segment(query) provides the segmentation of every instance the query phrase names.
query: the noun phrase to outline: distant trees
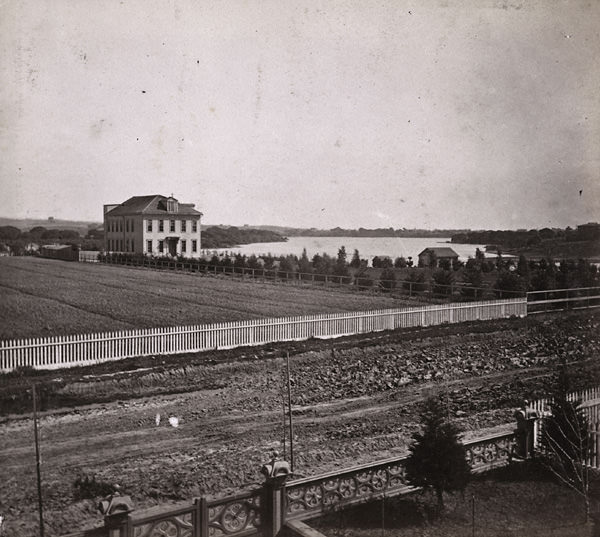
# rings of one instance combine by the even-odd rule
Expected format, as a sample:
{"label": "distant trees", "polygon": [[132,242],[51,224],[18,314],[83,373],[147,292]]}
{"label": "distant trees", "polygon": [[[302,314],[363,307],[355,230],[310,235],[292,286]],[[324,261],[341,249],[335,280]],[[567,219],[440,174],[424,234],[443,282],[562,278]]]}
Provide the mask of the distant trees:
{"label": "distant trees", "polygon": [[202,247],[207,249],[216,248],[224,248],[233,247],[241,244],[245,244],[267,242],[281,242],[287,240],[278,233],[266,230],[246,228],[240,228],[233,226],[228,227],[212,226],[202,230]]}
{"label": "distant trees", "polygon": [[0,226],[0,240],[7,240],[12,241],[17,239],[21,236],[21,231],[17,228],[13,226]]}
{"label": "distant trees", "polygon": [[403,288],[410,293],[418,293],[423,292],[427,288],[426,277],[425,272],[421,270],[417,269],[411,269],[408,273],[404,278],[403,284]]}
{"label": "distant trees", "polygon": [[450,295],[452,292],[452,288],[454,281],[454,275],[450,270],[438,269],[432,273],[433,287],[432,287],[434,295]]}
{"label": "distant trees", "polygon": [[350,267],[356,269],[360,268],[361,266],[361,261],[359,251],[355,249],[350,263]]}
{"label": "distant trees", "polygon": [[483,283],[483,278],[481,268],[474,263],[470,265],[468,261],[462,275],[464,285],[460,288],[462,296],[472,299],[479,299],[482,297],[484,284]]}
{"label": "distant trees", "polygon": [[526,290],[525,284],[520,276],[515,272],[507,270],[502,270],[499,274],[494,285],[494,292],[498,298],[512,298],[523,295]]}
{"label": "distant trees", "polygon": [[446,419],[445,409],[438,398],[430,398],[425,402],[421,415],[421,430],[413,435],[413,442],[409,449],[409,455],[405,462],[406,478],[411,485],[433,491],[436,495],[438,509],[443,512],[444,506],[444,500],[443,496],[445,492],[463,491],[470,480],[471,472],[469,465],[466,459],[466,450],[459,438],[459,429]]}
{"label": "distant trees", "polygon": [[333,274],[339,277],[338,283],[348,283],[350,282],[346,251],[344,246],[341,246],[338,251],[337,258],[335,262],[333,269]]}
{"label": "distant trees", "polygon": [[405,268],[408,266],[407,261],[404,257],[397,257],[394,262],[394,267],[397,268]]}
{"label": "distant trees", "polygon": [[396,275],[395,271],[391,268],[386,268],[381,272],[379,283],[380,289],[386,292],[392,292],[396,286]]}

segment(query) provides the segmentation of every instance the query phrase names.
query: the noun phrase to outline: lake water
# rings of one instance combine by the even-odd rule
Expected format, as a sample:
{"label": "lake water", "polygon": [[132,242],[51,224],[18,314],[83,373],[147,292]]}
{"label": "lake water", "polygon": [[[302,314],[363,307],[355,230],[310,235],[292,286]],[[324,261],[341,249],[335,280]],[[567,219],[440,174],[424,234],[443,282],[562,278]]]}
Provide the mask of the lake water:
{"label": "lake water", "polygon": [[360,258],[371,260],[376,256],[387,256],[393,259],[401,256],[407,258],[412,257],[416,265],[418,258],[418,254],[428,247],[450,247],[459,255],[459,259],[465,261],[470,257],[474,257],[476,248],[484,249],[484,245],[468,244],[451,244],[449,238],[440,238],[436,237],[422,238],[378,237],[374,238],[362,237],[291,237],[285,242],[253,243],[234,248],[215,249],[205,250],[206,254],[218,253],[243,254],[248,256],[254,254],[258,256],[268,254],[278,256],[291,254],[299,257],[305,247],[310,260],[314,255],[326,253],[335,257],[340,247],[345,246],[348,261],[350,261],[355,249],[359,250]]}

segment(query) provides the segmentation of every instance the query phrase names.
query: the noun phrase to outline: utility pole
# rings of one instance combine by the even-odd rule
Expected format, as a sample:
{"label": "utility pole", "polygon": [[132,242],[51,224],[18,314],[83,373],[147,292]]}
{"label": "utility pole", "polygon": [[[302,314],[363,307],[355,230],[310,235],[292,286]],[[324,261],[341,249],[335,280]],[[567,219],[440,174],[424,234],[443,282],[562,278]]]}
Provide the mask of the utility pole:
{"label": "utility pole", "polygon": [[287,436],[286,431],[287,426],[286,425],[286,406],[285,395],[283,385],[280,385],[281,389],[282,413],[282,423],[283,429],[282,427],[283,437],[283,459],[285,460],[287,459],[286,436]]}
{"label": "utility pole", "polygon": [[294,436],[293,429],[293,421],[292,412],[291,393],[290,373],[289,356],[289,352],[287,352],[286,366],[287,374],[287,380],[288,402],[289,418],[290,440],[290,463],[292,475],[294,472],[294,457],[293,440]]}
{"label": "utility pole", "polygon": [[35,383],[32,386],[33,408],[34,430],[37,477],[38,500],[40,537],[44,537],[43,505],[42,499],[41,478],[41,465],[39,449],[38,434],[37,407],[37,400]]}
{"label": "utility pole", "polygon": [[475,496],[476,495],[472,494],[472,537],[475,537]]}
{"label": "utility pole", "polygon": [[385,491],[384,489],[381,504],[381,537],[385,537],[385,508],[386,498]]}

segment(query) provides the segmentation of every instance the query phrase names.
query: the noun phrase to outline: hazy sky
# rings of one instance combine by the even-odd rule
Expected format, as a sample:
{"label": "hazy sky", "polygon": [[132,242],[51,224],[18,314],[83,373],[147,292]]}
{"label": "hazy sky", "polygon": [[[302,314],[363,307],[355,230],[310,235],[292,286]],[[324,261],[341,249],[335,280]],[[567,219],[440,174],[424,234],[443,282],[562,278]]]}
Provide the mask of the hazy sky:
{"label": "hazy sky", "polygon": [[506,0],[249,1],[197,0],[0,0],[0,216],[102,220],[102,204],[121,202],[134,195],[173,194],[182,202],[195,202],[209,224],[271,224],[310,227],[375,227],[478,228],[563,227],[600,219],[600,1]]}

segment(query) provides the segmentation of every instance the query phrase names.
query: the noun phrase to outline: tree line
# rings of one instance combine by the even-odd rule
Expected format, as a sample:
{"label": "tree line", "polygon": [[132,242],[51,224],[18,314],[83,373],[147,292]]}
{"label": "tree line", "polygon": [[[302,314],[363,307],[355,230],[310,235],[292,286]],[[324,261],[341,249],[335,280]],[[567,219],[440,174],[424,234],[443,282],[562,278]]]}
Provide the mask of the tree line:
{"label": "tree line", "polygon": [[465,299],[478,300],[491,296],[502,298],[522,296],[528,291],[600,286],[600,277],[597,267],[585,260],[564,260],[557,264],[551,259],[527,260],[523,255],[519,259],[502,257],[500,253],[496,259],[488,259],[478,248],[475,258],[470,258],[466,263],[458,262],[451,266],[449,260],[441,260],[438,268],[415,267],[412,258],[373,258],[371,268],[356,249],[350,257],[342,245],[335,257],[325,253],[313,255],[310,259],[305,248],[300,256],[293,255],[275,256],[269,254],[260,256],[243,254],[206,256],[198,259],[179,257],[175,260],[167,257],[151,257],[139,254],[104,254],[99,260],[111,263],[129,263],[144,264],[148,259],[152,260],[151,266],[170,267],[175,262],[182,263],[193,270],[226,274],[237,274],[276,279],[327,282],[352,286],[361,290],[373,289],[388,293],[397,292],[412,294],[426,293],[438,297],[458,296]]}

